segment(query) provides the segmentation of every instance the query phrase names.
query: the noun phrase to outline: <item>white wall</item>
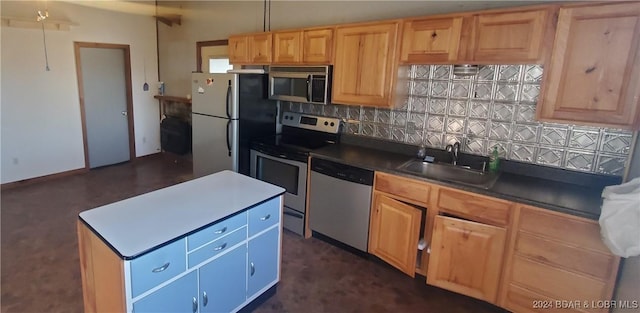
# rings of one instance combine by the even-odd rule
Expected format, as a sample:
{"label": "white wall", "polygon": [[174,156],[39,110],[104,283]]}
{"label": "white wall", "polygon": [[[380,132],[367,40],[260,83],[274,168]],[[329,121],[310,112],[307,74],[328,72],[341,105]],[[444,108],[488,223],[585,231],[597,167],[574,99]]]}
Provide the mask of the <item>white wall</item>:
{"label": "white wall", "polygon": [[[42,30],[38,29],[13,28],[3,26],[1,30],[1,135],[1,161],[0,182],[7,183],[81,168],[85,166],[77,80],[73,45],[74,41],[126,44],[130,45],[132,73],[134,120],[136,155],[141,156],[157,152],[160,148],[159,129],[159,110],[157,100],[153,99],[156,89],[152,88],[146,92],[142,90],[145,59],[147,80],[152,87],[157,79],[156,34],[154,17],[103,10],[57,1],[47,1],[50,19],[69,20],[76,24],[70,31],[46,31],[50,71],[45,71]],[[1,16],[35,17],[35,10],[43,8],[43,1],[0,1]]]}
{"label": "white wall", "polygon": [[[165,81],[167,94],[179,96],[190,92],[190,73],[196,69],[196,59],[195,42],[201,41],[227,39],[229,35],[250,32],[258,32],[263,30],[263,1],[178,1],[173,2],[160,2],[164,7],[180,8],[179,12],[182,16],[182,26],[173,26],[159,25],[159,35],[161,80]],[[415,16],[452,12],[470,11],[503,6],[519,6],[535,3],[534,1],[449,1],[418,0],[410,1],[313,1],[309,0],[287,1],[273,0],[271,4],[271,30],[317,26]]]}

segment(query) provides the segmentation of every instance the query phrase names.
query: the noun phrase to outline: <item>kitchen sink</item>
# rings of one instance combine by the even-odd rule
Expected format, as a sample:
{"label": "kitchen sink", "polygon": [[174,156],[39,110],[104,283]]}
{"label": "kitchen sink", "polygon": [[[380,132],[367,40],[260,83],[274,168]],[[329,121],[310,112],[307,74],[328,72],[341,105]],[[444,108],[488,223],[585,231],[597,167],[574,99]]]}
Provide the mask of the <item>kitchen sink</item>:
{"label": "kitchen sink", "polygon": [[485,172],[481,170],[472,169],[466,166],[457,165],[453,165],[449,163],[431,163],[418,160],[411,160],[395,168],[399,171],[409,173],[427,178],[452,182],[468,185],[485,189],[491,188],[499,177],[499,173],[495,173]]}

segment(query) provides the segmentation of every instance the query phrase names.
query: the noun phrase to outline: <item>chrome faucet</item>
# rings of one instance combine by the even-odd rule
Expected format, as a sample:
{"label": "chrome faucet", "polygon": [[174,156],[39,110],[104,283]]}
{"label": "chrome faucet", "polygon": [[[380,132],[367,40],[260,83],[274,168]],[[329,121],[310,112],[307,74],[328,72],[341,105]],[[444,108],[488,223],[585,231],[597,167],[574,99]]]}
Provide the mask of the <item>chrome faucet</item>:
{"label": "chrome faucet", "polygon": [[445,150],[451,154],[452,158],[452,163],[453,165],[457,165],[459,151],[460,149],[460,143],[458,142],[456,142],[452,145],[447,145],[445,148]]}

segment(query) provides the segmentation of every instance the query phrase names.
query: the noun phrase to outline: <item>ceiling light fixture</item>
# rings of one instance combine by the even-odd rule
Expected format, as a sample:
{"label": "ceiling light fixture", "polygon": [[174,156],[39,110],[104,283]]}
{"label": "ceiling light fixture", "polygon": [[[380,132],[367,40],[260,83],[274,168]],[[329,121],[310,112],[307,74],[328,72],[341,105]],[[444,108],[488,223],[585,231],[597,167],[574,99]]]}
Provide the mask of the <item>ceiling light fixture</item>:
{"label": "ceiling light fixture", "polygon": [[[48,60],[48,56],[46,42],[46,37],[44,25],[44,22],[49,16],[48,10],[45,8],[44,12],[40,10],[37,11],[36,21],[41,23],[43,36],[43,41],[45,60],[45,69],[46,71],[50,71]],[[46,1],[45,4],[46,6]]]}

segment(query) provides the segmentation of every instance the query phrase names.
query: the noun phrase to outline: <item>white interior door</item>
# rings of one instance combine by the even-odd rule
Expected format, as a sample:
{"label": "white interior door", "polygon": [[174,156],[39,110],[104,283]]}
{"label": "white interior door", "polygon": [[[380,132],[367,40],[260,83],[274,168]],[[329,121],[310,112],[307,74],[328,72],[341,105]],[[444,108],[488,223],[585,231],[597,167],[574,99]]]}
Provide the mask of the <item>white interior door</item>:
{"label": "white interior door", "polygon": [[89,167],[92,168],[124,162],[130,160],[129,127],[127,113],[127,95],[125,69],[125,52],[121,49],[80,47],[80,56],[84,102],[88,158]]}

